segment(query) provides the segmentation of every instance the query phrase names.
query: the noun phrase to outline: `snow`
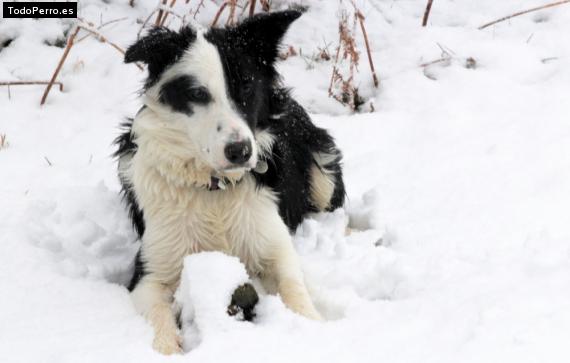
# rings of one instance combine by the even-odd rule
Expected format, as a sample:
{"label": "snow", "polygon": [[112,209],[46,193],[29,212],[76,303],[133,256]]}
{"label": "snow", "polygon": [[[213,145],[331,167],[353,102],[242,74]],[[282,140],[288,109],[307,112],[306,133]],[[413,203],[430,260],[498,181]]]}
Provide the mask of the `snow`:
{"label": "snow", "polygon": [[176,292],[175,299],[181,310],[182,331],[184,332],[184,342],[183,347],[187,351],[197,347],[203,339],[212,339],[209,337],[231,329],[233,325],[239,324],[234,318],[229,316],[227,312],[234,290],[245,283],[250,281],[244,265],[235,257],[225,255],[219,252],[203,252],[185,257],[180,286]]}
{"label": "snow", "polygon": [[[287,310],[277,296],[261,296],[255,324],[232,320],[202,305],[228,295],[228,288],[244,278],[239,265],[225,257],[196,256],[194,268],[211,277],[228,270],[236,271],[211,283],[186,272],[187,281],[199,284],[194,292],[205,299],[193,299],[191,288],[181,300],[211,313],[204,323],[206,333],[186,329],[185,356],[163,357],[151,349],[152,328],[135,312],[123,284],[128,280],[137,244],[119,197],[112,143],[119,123],[138,109],[137,93],[145,75],[134,66],[122,64],[120,52],[89,37],[74,46],[60,75],[65,92],[53,89],[45,106],[39,107],[42,86],[0,87],[0,131],[10,144],[0,150],[0,355],[2,362],[98,362],[225,361],[439,362],[566,362],[570,354],[570,226],[567,219],[570,214],[570,42],[570,4],[522,16],[479,31],[477,27],[493,19],[544,3],[536,0],[434,1],[428,27],[420,28],[425,0],[356,1],[363,11],[381,87],[376,91],[363,53],[357,81],[362,94],[371,97],[376,112],[353,114],[327,95],[331,63],[307,59],[327,43],[332,52],[337,40],[338,1],[313,1],[309,12],[296,22],[284,41],[304,52],[279,64],[284,80],[318,125],[329,129],[343,151],[348,200],[345,210],[310,216],[295,233],[294,244],[301,256],[310,292],[327,322],[311,322]],[[0,24],[0,43],[15,38],[8,46],[0,49],[0,81],[49,79],[63,49],[52,45],[71,24],[66,20],[3,20]],[[100,29],[109,39],[124,47],[135,40],[140,24],[156,6],[155,0],[137,0],[133,10],[126,1],[81,1],[81,16],[95,23],[129,17]],[[207,0],[196,20],[207,25],[217,8]],[[192,3],[177,2],[176,11],[186,11]],[[474,70],[464,65],[470,56],[477,62]],[[420,66],[443,56],[449,61]]]}

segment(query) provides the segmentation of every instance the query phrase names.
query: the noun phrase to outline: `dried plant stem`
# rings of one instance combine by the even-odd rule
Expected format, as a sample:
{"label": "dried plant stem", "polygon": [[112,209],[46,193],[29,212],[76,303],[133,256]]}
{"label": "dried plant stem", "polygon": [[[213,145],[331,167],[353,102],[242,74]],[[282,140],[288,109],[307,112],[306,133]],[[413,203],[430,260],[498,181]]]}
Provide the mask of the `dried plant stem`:
{"label": "dried plant stem", "polygon": [[260,0],[260,2],[262,6],[262,10],[266,12],[269,12],[271,7],[271,4],[269,0]]}
{"label": "dried plant stem", "polygon": [[250,17],[254,15],[256,3],[256,0],[250,0],[249,15]]}
{"label": "dried plant stem", "polygon": [[194,11],[193,19],[196,19],[196,17],[199,12],[201,8],[205,7],[204,2],[204,0],[201,0],[197,7],[196,8],[195,13]]}
{"label": "dried plant stem", "polygon": [[371,53],[369,42],[366,30],[364,24],[364,19],[365,19],[362,13],[358,10],[356,10],[356,15],[358,18],[365,42],[366,49],[370,68],[372,73],[373,81],[375,87],[377,88],[379,85],[379,81],[376,74],[375,69],[372,58]]}
{"label": "dried plant stem", "polygon": [[220,7],[215,16],[211,24],[211,27],[214,27],[217,23],[219,18],[229,3],[228,1],[225,1]]}
{"label": "dried plant stem", "polygon": [[[108,25],[122,21],[123,21],[129,18],[127,17],[122,17],[124,18],[120,18],[108,21],[99,25],[97,28],[97,30],[99,30]],[[87,34],[74,42],[76,44],[91,36],[91,34]]]}
{"label": "dried plant stem", "polygon": [[[90,33],[96,37],[96,39],[100,41],[108,44],[124,55],[126,51],[116,44],[112,42],[96,30],[91,27],[93,25],[90,23],[88,23],[89,26],[84,25],[82,24],[78,25],[78,27]],[[134,64],[141,70],[144,70],[144,67],[137,63]]]}
{"label": "dried plant stem", "polygon": [[235,21],[235,13],[237,2],[237,0],[229,0],[230,12],[230,13],[226,22],[226,25],[230,25],[234,23]]}
{"label": "dried plant stem", "polygon": [[432,6],[433,0],[428,0],[424,14],[422,22],[422,26],[425,27],[426,27],[428,21]]}
{"label": "dried plant stem", "polygon": [[565,4],[570,3],[570,0],[563,0],[565,1],[560,1],[548,4],[533,8],[518,12],[513,14],[493,21],[485,24],[479,27],[478,29],[481,30],[498,23],[502,22],[506,20],[533,12],[553,7]]}
{"label": "dried plant stem", "polygon": [[339,45],[336,52],[331,78],[329,87],[328,91],[329,97],[333,95],[332,87],[333,89],[334,81],[335,77],[338,72],[337,66],[339,59],[341,47],[342,36],[339,36]]}
{"label": "dried plant stem", "polygon": [[[162,7],[158,10],[158,14],[155,23],[156,26],[159,26],[161,23],[161,21],[163,14],[164,11],[163,11]],[[162,6],[165,6],[167,4],[167,0],[161,0],[161,2]]]}
{"label": "dried plant stem", "polygon": [[79,26],[76,26],[71,35],[68,39],[66,47],[62,56],[47,86],[41,99],[40,105],[44,104],[51,89],[68,55],[70,50],[74,43],[75,38],[80,30]]}
{"label": "dried plant stem", "polygon": [[[13,81],[11,82],[0,82],[0,86],[9,86],[7,87],[18,85],[46,85],[50,83],[49,81]],[[63,83],[54,81],[53,84],[58,85],[61,92],[62,90],[63,92]]]}
{"label": "dried plant stem", "polygon": [[[168,15],[169,15],[170,12],[165,12],[161,21],[160,26],[162,26],[164,25]],[[172,9],[176,2],[176,0],[171,0],[171,2],[169,6]]]}

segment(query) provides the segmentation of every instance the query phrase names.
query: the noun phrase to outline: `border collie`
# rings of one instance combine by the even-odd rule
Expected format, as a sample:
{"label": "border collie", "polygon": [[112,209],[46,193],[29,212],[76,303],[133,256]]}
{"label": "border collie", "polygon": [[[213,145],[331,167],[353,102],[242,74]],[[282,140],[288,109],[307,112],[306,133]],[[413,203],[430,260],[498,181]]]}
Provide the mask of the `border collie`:
{"label": "border collie", "polygon": [[118,171],[133,224],[142,242],[135,264],[135,272],[129,287],[135,308],[151,323],[155,333],[153,348],[167,355],[181,351],[176,320],[172,308],[172,296],[178,285],[184,257],[192,253],[215,250],[239,257],[251,275],[259,278],[269,291],[277,292],[292,311],[312,319],[321,319],[307,292],[299,260],[290,235],[309,212],[330,211],[342,206],[345,194],[341,168],[341,155],[329,133],[314,125],[305,111],[281,85],[275,66],[281,40],[291,23],[302,15],[302,10],[293,9],[250,17],[235,27],[203,29],[184,27],[178,32],[156,27],[128,48],[124,62],[144,62],[149,68],[142,96],[143,105],[134,119],[126,124],[127,130],[117,140]]}

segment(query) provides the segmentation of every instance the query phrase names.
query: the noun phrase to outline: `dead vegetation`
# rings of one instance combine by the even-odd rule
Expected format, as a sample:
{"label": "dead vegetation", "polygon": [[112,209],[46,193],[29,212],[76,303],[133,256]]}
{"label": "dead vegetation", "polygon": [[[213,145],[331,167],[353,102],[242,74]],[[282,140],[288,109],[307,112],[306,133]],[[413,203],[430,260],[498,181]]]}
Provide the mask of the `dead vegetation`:
{"label": "dead vegetation", "polygon": [[425,27],[426,27],[428,21],[432,6],[433,2],[433,0],[428,0],[424,14],[422,22],[422,26]]}
{"label": "dead vegetation", "polygon": [[478,29],[481,30],[496,24],[510,19],[516,17],[527,14],[533,12],[549,8],[555,7],[561,5],[570,3],[570,0],[563,0],[565,1],[560,1],[552,3],[529,9],[512,14],[498,19],[485,24],[479,27]]}
{"label": "dead vegetation", "polygon": [[0,134],[0,150],[7,148],[9,145],[6,134]]}
{"label": "dead vegetation", "polygon": [[[356,40],[357,24],[359,24],[361,33],[364,40],[368,61],[372,76],[373,85],[377,88],[379,84],[371,54],[370,46],[364,22],[365,18],[354,2],[351,0],[353,11],[344,9],[340,12],[339,19],[339,39],[338,44],[334,58],[332,72],[328,92],[329,96],[333,98],[342,104],[349,107],[353,111],[357,110],[366,102],[359,93],[355,79],[355,75],[358,71],[360,56]],[[326,59],[329,55],[328,52],[320,54]]]}

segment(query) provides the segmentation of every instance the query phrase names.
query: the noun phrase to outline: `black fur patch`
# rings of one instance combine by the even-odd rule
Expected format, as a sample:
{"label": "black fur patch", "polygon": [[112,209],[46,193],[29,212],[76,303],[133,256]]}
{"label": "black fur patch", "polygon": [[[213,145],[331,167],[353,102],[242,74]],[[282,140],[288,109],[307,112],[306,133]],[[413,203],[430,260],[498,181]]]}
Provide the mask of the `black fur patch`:
{"label": "black fur patch", "polygon": [[190,115],[193,113],[192,104],[197,104],[204,105],[211,101],[211,96],[206,88],[199,85],[193,77],[188,75],[182,75],[171,80],[162,85],[159,97],[159,101],[172,107],[172,110]]}
{"label": "black fur patch", "polygon": [[[139,239],[144,235],[145,225],[143,211],[139,208],[135,193],[130,182],[126,179],[120,176],[120,179],[122,187],[121,192],[123,197],[123,201],[127,204],[130,219],[134,228],[138,235]],[[115,143],[118,147],[113,156],[119,159],[124,158],[128,159],[133,157],[136,152],[137,147],[133,140],[133,136],[131,131],[133,119],[128,119],[128,121],[122,124],[124,132],[115,139]],[[128,287],[129,291],[132,291],[140,279],[144,274],[144,265],[140,257],[140,250],[135,259],[134,274]]]}
{"label": "black fur patch", "polygon": [[276,140],[268,160],[268,171],[262,174],[253,173],[258,183],[271,188],[280,196],[279,207],[280,214],[290,230],[294,231],[303,220],[307,213],[317,211],[316,207],[311,203],[310,193],[311,185],[310,173],[311,167],[315,161],[313,157],[314,153],[325,153],[337,156],[326,168],[334,173],[335,179],[335,186],[329,210],[335,210],[343,205],[345,197],[345,190],[342,176],[341,161],[342,155],[335,145],[333,139],[326,131],[314,125],[307,114],[301,106],[291,98],[286,90],[277,88],[273,90],[270,105],[271,114],[280,116],[275,118],[270,117],[260,125],[274,135]]}
{"label": "black fur patch", "polygon": [[188,27],[183,28],[178,32],[173,31],[166,28],[158,27],[150,30],[148,34],[141,38],[127,49],[124,59],[125,63],[138,62],[142,62],[148,65],[148,77],[145,83],[145,88],[148,88],[156,82],[167,67],[173,64],[182,56],[184,52],[196,39],[196,33],[192,28]]}

